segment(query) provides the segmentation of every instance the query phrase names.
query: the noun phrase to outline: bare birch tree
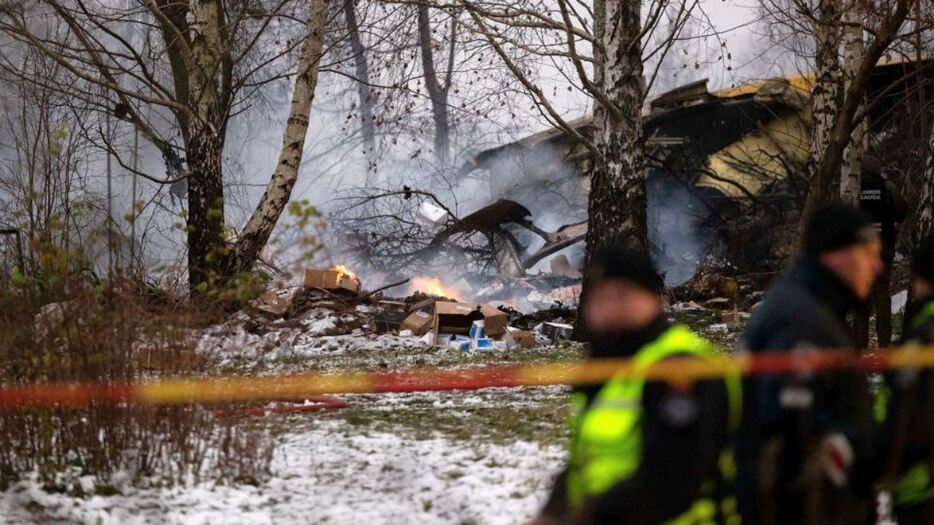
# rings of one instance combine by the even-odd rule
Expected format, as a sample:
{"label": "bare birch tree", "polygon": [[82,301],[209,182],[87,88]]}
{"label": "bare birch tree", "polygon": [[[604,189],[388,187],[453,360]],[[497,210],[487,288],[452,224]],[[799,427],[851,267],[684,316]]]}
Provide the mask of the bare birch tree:
{"label": "bare birch tree", "polygon": [[[858,205],[861,185],[862,163],[862,157],[866,150],[866,143],[868,139],[869,127],[868,119],[863,119],[855,128],[850,140],[845,150],[840,182],[840,194],[841,200],[854,206]],[[860,16],[860,5],[856,2],[852,2],[846,8],[842,18],[844,23],[843,34],[843,89],[848,89],[859,70],[859,66],[863,59],[865,50],[863,30],[864,23]]]}
{"label": "bare birch tree", "polygon": [[[911,0],[894,0],[874,5],[868,5],[865,19],[877,21],[865,28],[872,36],[867,44],[862,59],[854,70],[847,87],[838,98],[838,103],[833,125],[825,143],[816,152],[820,157],[810,174],[809,186],[801,214],[801,227],[819,205],[827,200],[831,186],[840,176],[844,153],[856,128],[868,115],[868,106],[864,104],[871,74],[881,57],[899,37],[899,32],[909,12]],[[816,151],[812,147],[812,155]]]}
{"label": "bare birch tree", "polygon": [[915,222],[914,226],[915,230],[914,235],[915,244],[919,241],[934,233],[934,126],[931,126],[928,141],[926,162],[919,177],[920,182],[915,200],[914,218]]}
{"label": "bare birch tree", "polygon": [[374,182],[377,165],[377,146],[374,116],[374,102],[370,84],[370,69],[367,49],[364,45],[356,12],[356,3],[352,0],[344,0],[343,11],[354,64],[356,79],[358,99],[357,103],[365,157],[367,161],[367,178],[368,184]]}
{"label": "bare birch tree", "polygon": [[419,49],[425,84],[431,106],[434,125],[433,140],[435,157],[441,167],[446,167],[450,160],[451,138],[451,127],[448,109],[448,101],[454,69],[458,26],[457,10],[450,15],[450,29],[449,48],[447,52],[447,65],[443,73],[437,68],[435,57],[436,48],[433,37],[433,28],[429,5],[422,3],[416,5]]}
{"label": "bare birch tree", "polygon": [[[612,240],[624,240],[648,250],[646,217],[645,158],[644,151],[642,109],[648,87],[658,70],[651,72],[648,81],[644,78],[644,63],[647,56],[664,55],[687,21],[697,2],[653,2],[644,14],[641,3],[616,0],[597,0],[591,1],[557,0],[555,9],[541,2],[525,2],[508,8],[464,0],[462,4],[470,14],[476,31],[485,36],[496,53],[507,66],[546,118],[587,148],[594,159],[588,199],[588,224],[584,259],[588,265],[596,249]],[[554,98],[549,98],[528,71],[514,63],[510,50],[525,51],[569,64],[568,78],[593,102],[593,135],[588,137],[557,109]],[[507,26],[514,28],[531,28],[552,33],[553,40],[545,40],[539,49],[511,34]],[[671,20],[669,37],[654,40],[661,43],[654,49],[643,49],[643,42],[665,16]],[[580,317],[577,324],[580,337],[587,331]]]}
{"label": "bare birch tree", "polygon": [[[137,173],[159,184],[187,181],[187,232],[189,284],[193,290],[249,269],[269,237],[288,200],[298,174],[329,14],[329,1],[325,0],[226,3],[220,0],[142,0],[123,9],[104,2],[42,0],[38,5],[45,15],[61,21],[69,31],[60,37],[37,30],[20,8],[8,7],[0,11],[0,31],[26,46],[47,55],[72,75],[58,87],[79,101],[131,123],[166,158],[167,178]],[[279,160],[265,193],[249,221],[234,241],[225,238],[223,149],[230,120],[262,86],[294,75],[295,80],[291,109],[284,132]],[[143,45],[135,45],[114,29],[115,21],[133,20],[139,15],[137,24],[146,35]],[[292,34],[273,34],[272,27],[301,17],[306,20]],[[297,69],[288,68],[287,63],[294,50],[300,50]],[[178,149],[171,137],[179,135],[184,145]],[[103,98],[94,94],[102,89]]]}
{"label": "bare birch tree", "polygon": [[809,160],[807,166],[807,177],[812,179],[821,163],[837,117],[837,104],[841,88],[842,72],[839,54],[842,30],[840,0],[819,0],[817,8],[817,16],[813,22],[813,31],[815,47],[815,79],[811,94],[811,111],[813,123],[810,141]]}
{"label": "bare birch tree", "polygon": [[[642,108],[647,89],[658,70],[650,71],[646,80],[643,65],[647,58],[664,54],[685,24],[697,2],[653,2],[644,14],[641,3],[610,0],[581,1],[559,0],[552,9],[547,3],[531,1],[508,7],[472,1],[461,1],[474,23],[474,30],[485,36],[493,49],[546,118],[587,148],[594,158],[588,209],[590,220],[587,242],[588,259],[594,248],[612,239],[626,239],[647,248],[645,217],[645,167],[642,132]],[[514,59],[515,53],[528,53],[568,65],[567,80],[593,101],[595,134],[586,137],[572,120],[561,113],[556,98],[545,93],[528,68],[520,67]],[[643,38],[652,33],[666,15],[671,21],[667,38],[656,39],[657,48],[643,49]],[[538,39],[545,42],[537,47],[514,32],[530,29],[549,34]]]}

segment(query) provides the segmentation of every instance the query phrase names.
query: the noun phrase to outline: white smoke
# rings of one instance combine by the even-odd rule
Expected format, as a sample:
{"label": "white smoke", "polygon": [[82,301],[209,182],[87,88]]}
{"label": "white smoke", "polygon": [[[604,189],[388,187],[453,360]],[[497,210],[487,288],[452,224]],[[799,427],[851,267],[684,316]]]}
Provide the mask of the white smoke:
{"label": "white smoke", "polygon": [[673,176],[652,172],[648,178],[646,186],[647,196],[647,225],[649,241],[653,248],[653,255],[657,268],[664,274],[666,285],[674,286],[684,283],[695,274],[706,253],[709,243],[708,235],[703,231],[700,222],[709,214],[699,197],[683,182],[678,180]]}

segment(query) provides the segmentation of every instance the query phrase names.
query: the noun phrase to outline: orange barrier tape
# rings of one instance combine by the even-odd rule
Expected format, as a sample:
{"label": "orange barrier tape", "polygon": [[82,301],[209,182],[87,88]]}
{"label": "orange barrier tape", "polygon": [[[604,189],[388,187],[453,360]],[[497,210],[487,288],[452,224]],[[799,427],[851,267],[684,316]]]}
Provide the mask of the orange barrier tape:
{"label": "orange barrier tape", "polygon": [[[406,371],[295,375],[259,377],[173,378],[129,384],[100,383],[92,384],[60,383],[0,388],[0,408],[14,408],[28,406],[82,406],[105,403],[113,404],[128,403],[156,404],[215,403],[257,401],[334,394],[466,390],[496,387],[515,387],[593,384],[603,382],[612,377],[633,374],[633,362],[630,358],[556,363],[449,369],[418,369]],[[648,380],[681,383],[720,377],[731,374],[750,375],[785,373],[818,373],[836,369],[851,368],[875,372],[896,368],[934,368],[934,348],[915,347],[859,356],[848,350],[775,352],[704,360],[696,359],[670,359],[659,362],[643,373]]]}

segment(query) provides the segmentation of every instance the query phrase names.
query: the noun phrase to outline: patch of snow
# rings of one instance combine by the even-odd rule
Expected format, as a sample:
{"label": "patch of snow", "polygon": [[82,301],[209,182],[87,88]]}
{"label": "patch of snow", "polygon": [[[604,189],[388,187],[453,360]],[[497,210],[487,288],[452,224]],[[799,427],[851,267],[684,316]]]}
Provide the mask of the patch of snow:
{"label": "patch of snow", "polygon": [[366,352],[386,352],[388,348],[414,352],[425,347],[420,341],[411,337],[402,337],[392,334],[368,334],[352,323],[360,321],[352,315],[340,315],[327,308],[313,308],[294,319],[257,322],[240,312],[233,315],[224,323],[212,326],[197,334],[196,351],[221,367],[250,370],[285,371],[309,364],[315,357]]}
{"label": "patch of snow", "polygon": [[702,311],[707,309],[692,301],[688,302],[678,302],[670,305],[670,310],[675,311]]}
{"label": "patch of snow", "polygon": [[710,332],[717,333],[725,333],[729,332],[729,328],[728,324],[724,323],[720,323],[711,325],[706,329]]}
{"label": "patch of snow", "polygon": [[543,501],[552,478],[564,459],[565,453],[559,446],[542,447],[522,440],[507,445],[459,441],[439,437],[423,440],[409,439],[385,432],[363,432],[342,420],[314,422],[312,428],[294,431],[285,437],[273,461],[274,478],[261,486],[222,486],[206,483],[197,486],[150,489],[125,489],[121,495],[83,499],[43,492],[35,481],[24,481],[10,488],[0,499],[0,523],[67,522],[107,525],[129,525],[157,523],[213,524],[365,523],[370,524],[452,524],[470,522],[494,525],[520,523],[532,517]]}
{"label": "patch of snow", "polygon": [[323,318],[303,321],[302,324],[305,328],[304,334],[313,336],[323,334],[328,331],[336,328],[338,319],[332,316],[328,316]]}

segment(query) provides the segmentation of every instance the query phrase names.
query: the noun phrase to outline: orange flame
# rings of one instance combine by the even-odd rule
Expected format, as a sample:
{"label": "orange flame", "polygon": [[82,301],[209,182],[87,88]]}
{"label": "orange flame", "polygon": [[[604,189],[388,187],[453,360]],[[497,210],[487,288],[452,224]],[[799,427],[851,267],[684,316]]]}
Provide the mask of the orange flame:
{"label": "orange flame", "polygon": [[343,265],[335,265],[330,271],[336,272],[351,279],[357,279],[356,274],[350,270],[350,269]]}
{"label": "orange flame", "polygon": [[461,300],[461,293],[453,288],[444,285],[438,278],[421,276],[412,278],[411,283],[411,290],[421,292],[431,296],[443,297],[456,300]]}

